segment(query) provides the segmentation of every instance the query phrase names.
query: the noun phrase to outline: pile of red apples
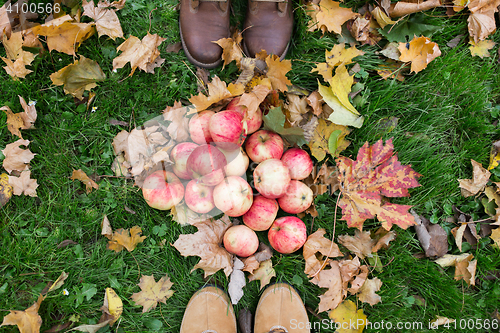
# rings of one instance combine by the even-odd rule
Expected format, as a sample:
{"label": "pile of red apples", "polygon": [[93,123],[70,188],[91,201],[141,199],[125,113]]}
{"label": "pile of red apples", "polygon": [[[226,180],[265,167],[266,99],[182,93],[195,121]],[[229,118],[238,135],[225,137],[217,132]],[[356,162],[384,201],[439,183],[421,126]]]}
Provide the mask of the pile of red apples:
{"label": "pile of red apples", "polygon": [[[184,201],[188,208],[197,213],[204,214],[221,211],[231,217],[242,217],[244,224],[233,226],[226,231],[223,241],[226,250],[241,257],[248,257],[256,251],[260,242],[255,232],[268,230],[268,238],[272,248],[281,253],[291,253],[301,248],[307,238],[306,227],[303,221],[295,216],[287,216],[276,218],[280,207],[285,213],[296,214],[303,212],[313,203],[313,191],[302,180],[309,176],[313,168],[313,163],[308,153],[300,148],[292,148],[284,151],[284,142],[280,135],[271,131],[261,129],[263,114],[260,108],[252,118],[243,121],[246,107],[238,106],[238,98],[234,98],[228,105],[225,110],[220,112],[204,111],[193,116],[189,121],[189,130],[191,141],[179,143],[170,151],[170,158],[173,163],[172,171],[160,170],[153,173],[146,178],[143,187],[143,195],[149,206],[162,210],[167,210]],[[258,193],[255,193],[246,178],[251,159],[254,168],[252,185]]]}

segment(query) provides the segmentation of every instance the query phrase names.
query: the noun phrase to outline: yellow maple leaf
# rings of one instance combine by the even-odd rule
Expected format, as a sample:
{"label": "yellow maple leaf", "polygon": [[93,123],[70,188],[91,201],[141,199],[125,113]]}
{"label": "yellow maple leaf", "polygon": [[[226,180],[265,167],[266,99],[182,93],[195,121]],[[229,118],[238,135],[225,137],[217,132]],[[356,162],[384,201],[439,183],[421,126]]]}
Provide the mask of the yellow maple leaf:
{"label": "yellow maple leaf", "polygon": [[224,59],[223,68],[232,61],[236,61],[237,66],[240,67],[240,62],[243,57],[243,53],[240,44],[242,40],[242,34],[236,31],[231,38],[223,38],[213,42],[222,47],[223,51],[222,56],[223,61]]}
{"label": "yellow maple leaf", "polygon": [[[322,161],[326,157],[326,153],[330,153],[334,154],[337,152],[329,152],[329,139],[333,131],[339,130],[344,133],[341,140],[350,132],[345,126],[339,125],[332,123],[320,118],[318,121],[318,125],[315,129],[313,134],[313,138],[308,144],[310,148],[312,154],[318,161]],[[349,145],[347,144],[340,143],[345,146],[344,149]]]}
{"label": "yellow maple leaf", "polygon": [[493,241],[494,242],[494,246],[500,249],[500,228],[496,228],[498,229],[494,229],[491,234],[490,237]]}
{"label": "yellow maple leaf", "polygon": [[[329,313],[329,317],[337,323],[339,324],[339,333],[362,333],[367,322],[368,322],[367,318],[362,309],[358,310],[355,303],[350,300],[345,300],[347,301],[342,302],[338,307]],[[353,325],[351,324],[356,323]]]}
{"label": "yellow maple leaf", "polygon": [[137,68],[148,73],[154,73],[154,69],[160,66],[164,61],[164,59],[160,57],[160,53],[158,46],[166,39],[154,34],[153,35],[148,32],[146,36],[142,40],[132,35],[116,49],[123,52],[120,55],[113,59],[113,70],[122,68],[129,62],[132,69],[129,75],[131,77]]}
{"label": "yellow maple leaf", "polygon": [[13,325],[17,325],[20,332],[23,333],[35,333],[40,331],[40,327],[42,323],[42,319],[38,313],[40,305],[44,298],[42,295],[39,295],[38,299],[32,306],[27,309],[23,311],[10,310],[10,313],[3,318],[3,322],[0,326]]}
{"label": "yellow maple leaf", "polygon": [[479,56],[480,58],[489,57],[490,57],[489,50],[493,48],[496,44],[496,43],[491,40],[483,40],[476,43],[472,38],[469,42],[470,46],[469,49],[471,51],[471,55],[474,56]]}
{"label": "yellow maple leaf", "polygon": [[209,106],[222,100],[228,98],[236,96],[243,94],[244,90],[244,86],[240,85],[230,84],[228,85],[215,75],[211,82],[207,84],[209,93],[208,92],[208,96],[204,95],[201,91],[197,96],[193,96],[188,100],[196,107],[196,111],[201,111],[206,110]]}
{"label": "yellow maple leaf", "polygon": [[167,274],[156,283],[153,275],[149,276],[142,275],[140,279],[139,286],[142,292],[135,293],[131,296],[132,300],[138,305],[143,306],[142,314],[152,309],[155,309],[159,301],[166,304],[166,300],[172,296],[174,292],[171,288],[173,284]]}
{"label": "yellow maple leaf", "polygon": [[332,77],[332,72],[334,68],[340,65],[345,65],[353,63],[352,59],[356,57],[364,54],[364,52],[358,49],[354,46],[346,49],[344,43],[337,44],[329,51],[325,49],[325,55],[326,63],[321,63],[317,64],[316,68],[312,68],[311,72],[318,72],[318,74],[322,75],[325,81],[329,81]]}
{"label": "yellow maple leaf", "polygon": [[441,52],[437,43],[432,42],[429,38],[425,37],[415,37],[408,43],[400,43],[398,48],[401,53],[400,60],[404,62],[411,62],[411,71],[416,73],[426,68],[429,63],[437,57],[441,55]]}
{"label": "yellow maple leaf", "polygon": [[279,57],[275,55],[268,55],[265,60],[268,67],[266,75],[270,80],[272,85],[273,89],[279,90],[285,93],[288,89],[287,86],[291,85],[291,81],[285,75],[292,69],[292,65],[290,60],[286,60],[280,61]]}
{"label": "yellow maple leaf", "polygon": [[14,114],[11,109],[7,106],[2,106],[0,110],[4,111],[7,116],[7,128],[11,134],[16,136],[22,139],[22,134],[21,136],[20,128],[23,127],[24,123],[20,113],[18,113]]}
{"label": "yellow maple leaf", "polygon": [[340,7],[340,2],[329,0],[321,0],[319,6],[313,7],[313,12],[309,14],[313,20],[312,26],[316,26],[316,29],[321,29],[324,33],[325,29],[330,32],[334,32],[341,35],[341,26],[347,21],[354,18],[360,14],[355,13],[349,8]]}
{"label": "yellow maple leaf", "polygon": [[249,278],[249,282],[256,280],[260,280],[260,290],[269,283],[272,278],[276,276],[276,272],[272,266],[272,262],[271,258],[261,262],[258,269],[254,270],[252,274],[251,274]]}
{"label": "yellow maple leaf", "polygon": [[99,37],[103,35],[107,35],[114,40],[118,37],[123,39],[123,32],[121,27],[120,22],[116,14],[116,9],[108,8],[112,6],[108,1],[100,1],[96,7],[93,1],[89,1],[83,0],[83,8],[84,10],[83,15],[92,18],[95,22],[96,27]]}
{"label": "yellow maple leaf", "polygon": [[80,59],[56,72],[50,75],[50,79],[52,80],[53,84],[58,86],[63,85],[65,94],[70,94],[79,99],[82,100],[84,91],[89,90],[97,86],[97,81],[103,81],[106,77],[104,73],[97,62],[80,55]]}
{"label": "yellow maple leaf", "polygon": [[128,229],[119,229],[114,232],[111,237],[108,243],[107,248],[116,252],[119,252],[125,248],[130,252],[134,250],[138,244],[143,242],[146,236],[140,236],[142,232],[141,228],[137,226],[133,226],[130,230]]}

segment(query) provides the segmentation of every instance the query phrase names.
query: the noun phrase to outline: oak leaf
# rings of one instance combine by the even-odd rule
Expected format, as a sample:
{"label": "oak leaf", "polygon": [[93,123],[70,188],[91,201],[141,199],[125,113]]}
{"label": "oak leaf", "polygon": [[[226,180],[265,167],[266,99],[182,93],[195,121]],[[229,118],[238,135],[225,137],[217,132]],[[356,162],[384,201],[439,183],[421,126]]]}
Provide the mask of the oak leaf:
{"label": "oak leaf", "polygon": [[426,68],[429,63],[437,57],[441,55],[441,52],[437,43],[432,42],[429,38],[423,36],[421,37],[415,37],[408,43],[400,43],[398,48],[401,53],[399,60],[406,62],[411,62],[411,71],[417,73]]}
{"label": "oak leaf", "polygon": [[315,29],[321,29],[324,34],[325,30],[330,32],[334,32],[341,35],[342,31],[341,26],[349,20],[354,18],[360,14],[355,13],[349,8],[340,7],[340,2],[329,0],[321,0],[319,4],[315,9],[312,14],[309,14],[313,20],[312,25],[310,25],[309,31],[313,31]]}
{"label": "oak leaf", "polygon": [[5,149],[2,150],[3,155],[4,153],[5,158],[3,161],[3,168],[10,174],[13,170],[21,172],[28,169],[29,162],[33,159],[36,154],[34,154],[28,149],[21,149],[20,146],[28,146],[31,141],[25,140],[20,139],[12,143],[6,145]]}
{"label": "oak leaf", "polygon": [[131,69],[129,76],[132,76],[137,68],[148,73],[154,73],[154,69],[162,65],[164,61],[164,59],[160,57],[160,53],[158,46],[166,39],[154,34],[153,35],[149,33],[141,40],[135,36],[131,36],[116,49],[123,52],[120,55],[113,59],[113,70],[122,68],[128,63],[130,63]]}
{"label": "oak leaf", "polygon": [[214,76],[211,82],[207,84],[208,88],[208,96],[204,95],[201,91],[197,96],[193,96],[188,100],[196,107],[196,111],[201,111],[206,110],[209,106],[222,100],[228,98],[241,95],[244,91],[244,87],[241,85],[229,84],[229,86],[217,76]]}
{"label": "oak leaf", "polygon": [[267,69],[266,76],[270,79],[273,89],[278,90],[282,92],[286,92],[289,88],[287,86],[291,85],[291,81],[285,76],[292,68],[292,64],[290,60],[280,60],[278,56],[274,55],[268,55],[265,61],[267,65]]}
{"label": "oak leaf", "polygon": [[39,186],[36,179],[30,179],[31,171],[25,170],[21,172],[20,177],[13,176],[9,176],[9,183],[12,187],[14,195],[19,195],[24,194],[33,197],[37,197],[36,189]]}
{"label": "oak leaf", "polygon": [[173,284],[168,276],[161,277],[159,281],[155,283],[155,279],[153,275],[149,276],[142,275],[140,279],[139,286],[142,292],[134,293],[131,297],[135,304],[143,306],[142,314],[152,309],[155,309],[159,301],[166,304],[166,300],[172,296],[174,292],[171,288]]}
{"label": "oak leaf", "polygon": [[340,251],[337,244],[334,243],[324,236],[326,230],[321,228],[314,233],[309,235],[303,247],[303,256],[305,260],[305,266],[304,273],[311,277],[317,273],[325,267],[328,261],[328,258],[338,257],[343,255]]}
{"label": "oak leaf", "polygon": [[231,38],[223,38],[213,42],[219,45],[223,49],[222,58],[224,62],[223,65],[223,69],[228,64],[234,60],[239,68],[240,66],[240,62],[243,57],[243,53],[240,46],[242,39],[242,34],[236,31]]}
{"label": "oak leaf", "polygon": [[[355,303],[350,300],[346,300],[335,309],[329,313],[329,318],[333,320],[338,325],[339,329],[339,333],[362,333],[367,322],[368,322],[367,317],[364,313],[362,309],[358,310]],[[352,323],[357,323],[353,326]]]}
{"label": "oak leaf", "polygon": [[124,247],[127,251],[131,252],[135,249],[138,244],[143,242],[146,236],[141,236],[142,232],[141,228],[137,226],[133,226],[130,230],[128,229],[119,229],[114,232],[111,237],[108,243],[107,248],[116,252],[120,252]]}
{"label": "oak leaf", "polygon": [[42,323],[42,319],[38,313],[39,308],[41,303],[44,299],[43,295],[39,295],[38,299],[32,306],[27,309],[23,311],[10,310],[10,313],[3,318],[3,322],[0,326],[12,325],[16,325],[21,333],[35,333],[40,332],[40,327]]}
{"label": "oak leaf", "polygon": [[346,220],[349,227],[355,227],[362,230],[363,222],[376,216],[386,230],[390,230],[394,223],[404,229],[415,224],[414,218],[408,211],[410,206],[384,202],[383,197],[409,197],[408,189],[420,186],[417,180],[421,175],[414,171],[410,165],[402,165],[394,154],[394,148],[391,139],[384,144],[381,139],[370,147],[367,141],[359,151],[356,161],[342,156],[337,159],[337,165],[339,172],[340,189],[342,196],[339,203],[343,213],[342,219]]}
{"label": "oak leaf", "polygon": [[202,259],[193,267],[192,271],[201,268],[205,273],[206,278],[222,268],[227,277],[232,271],[233,255],[226,251],[222,246],[222,242],[224,233],[232,224],[225,214],[221,219],[215,220],[212,219],[192,224],[198,229],[197,233],[185,235],[180,235],[173,245],[179,251],[182,256],[198,256]]}
{"label": "oak leaf", "polygon": [[491,173],[487,170],[479,163],[471,159],[471,161],[473,168],[473,179],[460,179],[458,180],[462,195],[465,197],[473,196],[484,190],[486,185],[489,180]]}
{"label": "oak leaf", "polygon": [[490,57],[489,50],[493,48],[496,44],[496,43],[491,40],[484,40],[477,42],[477,43],[472,40],[468,43],[472,45],[469,48],[470,51],[472,56],[478,56],[481,58]]}
{"label": "oak leaf", "polygon": [[85,184],[87,194],[91,192],[92,192],[93,189],[99,189],[99,185],[92,180],[87,176],[85,172],[80,169],[76,170],[73,170],[72,177],[71,175],[70,179],[75,180],[79,180],[83,183]]}
{"label": "oak leaf", "polygon": [[50,75],[50,79],[52,80],[53,84],[58,86],[63,85],[64,87],[64,92],[73,96],[81,100],[83,99],[83,94],[85,90],[89,90],[97,86],[97,82],[105,80],[106,76],[100,67],[97,62],[80,55],[80,59],[56,72]]}
{"label": "oak leaf", "polygon": [[254,271],[253,274],[251,274],[249,278],[249,282],[256,280],[260,280],[260,290],[269,283],[272,278],[276,276],[276,273],[272,265],[272,261],[273,260],[270,259],[263,261],[260,264],[259,268]]}
{"label": "oak leaf", "polygon": [[83,8],[84,10],[83,15],[89,17],[93,19],[99,36],[106,35],[114,40],[118,37],[123,39],[123,32],[121,27],[120,22],[116,14],[117,9],[108,8],[112,6],[108,1],[99,1],[98,5],[95,7],[93,0],[89,1],[83,0]]}
{"label": "oak leaf", "polygon": [[363,302],[368,303],[373,306],[374,305],[380,302],[381,302],[381,297],[375,293],[379,291],[382,284],[382,281],[378,278],[374,278],[372,279],[367,279],[364,283],[362,287],[361,287],[358,295],[359,299]]}

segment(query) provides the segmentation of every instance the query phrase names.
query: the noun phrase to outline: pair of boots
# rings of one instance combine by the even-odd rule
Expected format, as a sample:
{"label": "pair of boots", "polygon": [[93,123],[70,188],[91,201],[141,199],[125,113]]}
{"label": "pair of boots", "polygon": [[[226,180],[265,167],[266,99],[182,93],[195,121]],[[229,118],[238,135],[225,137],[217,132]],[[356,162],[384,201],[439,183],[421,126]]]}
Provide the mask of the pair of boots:
{"label": "pair of boots", "polygon": [[[230,38],[230,25],[229,20],[230,0],[180,0],[180,16],[179,23],[182,45],[186,55],[190,62],[199,67],[210,69],[218,66],[221,62],[222,48],[213,42],[223,38]],[[293,28],[293,17],[291,0],[248,0],[248,9],[243,31],[243,50],[247,56],[253,57],[262,50],[278,56],[283,59],[287,52]]]}
{"label": "pair of boots", "polygon": [[[308,317],[304,306],[298,293],[288,284],[280,283],[269,286],[263,293],[256,309],[255,316],[254,333],[284,333],[288,332],[301,333],[309,333]],[[205,287],[194,294],[186,308],[181,326],[180,333],[237,333],[236,318],[229,298],[225,292],[216,287]]]}

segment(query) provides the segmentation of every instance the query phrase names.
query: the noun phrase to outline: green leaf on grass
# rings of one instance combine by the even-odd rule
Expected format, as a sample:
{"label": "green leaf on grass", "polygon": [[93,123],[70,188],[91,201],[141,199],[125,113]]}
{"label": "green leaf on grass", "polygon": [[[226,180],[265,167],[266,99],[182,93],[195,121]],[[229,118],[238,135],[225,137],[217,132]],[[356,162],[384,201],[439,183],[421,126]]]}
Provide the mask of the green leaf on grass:
{"label": "green leaf on grass", "polygon": [[294,127],[286,128],[284,126],[286,118],[281,109],[281,107],[276,107],[271,109],[270,109],[269,113],[263,117],[264,125],[264,129],[270,130],[275,132],[279,134],[285,138],[290,144],[296,144],[300,146],[307,144],[303,134],[303,129],[298,127]]}
{"label": "green leaf on grass", "polygon": [[419,13],[409,17],[408,19],[404,19],[393,25],[387,25],[383,29],[379,29],[380,33],[391,42],[400,42],[404,43],[410,40],[415,36],[423,36],[430,37],[434,33],[443,28],[439,26],[428,24],[428,19],[423,13]]}

